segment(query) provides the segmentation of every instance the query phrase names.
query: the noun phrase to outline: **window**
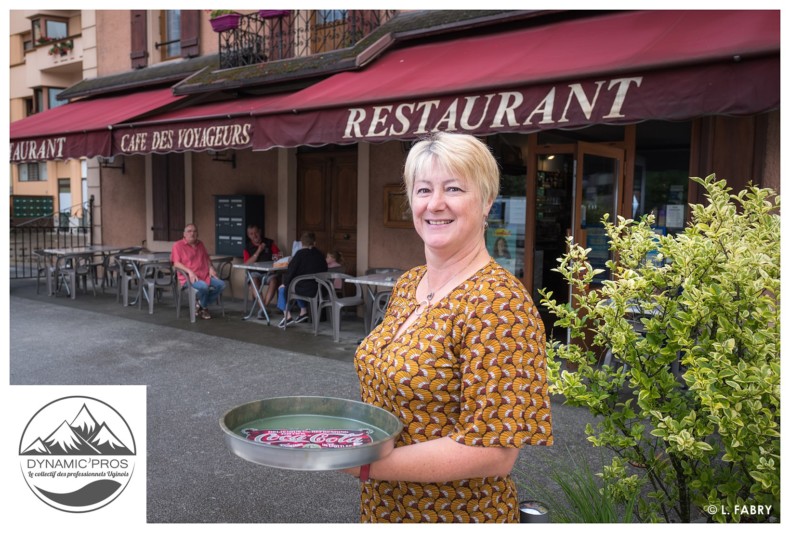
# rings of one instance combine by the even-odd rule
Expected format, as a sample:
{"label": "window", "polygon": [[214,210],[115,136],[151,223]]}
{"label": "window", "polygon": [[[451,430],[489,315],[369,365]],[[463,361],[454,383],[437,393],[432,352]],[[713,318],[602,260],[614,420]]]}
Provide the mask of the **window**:
{"label": "window", "polygon": [[173,153],[161,155],[152,154],[153,226],[153,239],[159,241],[176,241],[181,237],[185,223],[185,163],[184,154]]}
{"label": "window", "polygon": [[317,24],[325,24],[335,22],[340,22],[345,21],[347,12],[346,10],[317,10]]}
{"label": "window", "polygon": [[62,101],[57,99],[57,95],[61,93],[64,89],[62,88],[40,87],[33,90],[33,98],[30,104],[32,107],[30,115],[31,114],[39,113],[43,111],[64,105],[68,101]]}
{"label": "window", "polygon": [[65,100],[58,100],[57,97],[64,89],[60,88],[48,88],[47,92],[48,94],[48,109],[56,108],[68,102]]}
{"label": "window", "polygon": [[637,126],[635,172],[632,203],[633,217],[636,219],[651,212],[655,217],[655,225],[657,232],[664,234],[682,232],[687,212],[690,157],[691,122],[676,123],[656,121],[648,121]]}
{"label": "window", "polygon": [[43,181],[47,181],[47,167],[46,163],[42,162],[40,163],[27,163],[19,164],[19,181],[22,182]]}
{"label": "window", "polygon": [[312,30],[311,41],[311,49],[313,54],[322,53],[343,48],[349,45],[347,41],[348,36],[346,24],[347,10],[315,10],[311,19]]}
{"label": "window", "polygon": [[160,39],[158,45],[161,55],[161,59],[164,60],[180,57],[181,51],[180,38],[181,40],[181,12],[178,10],[162,10],[160,18]]}
{"label": "window", "polygon": [[32,20],[33,43],[44,44],[48,41],[62,39],[68,37],[68,22],[62,19],[43,17]]}
{"label": "window", "polygon": [[64,38],[68,36],[68,26],[66,22],[53,20],[46,20],[45,23],[46,32],[46,36],[52,39],[60,39]]}
{"label": "window", "polygon": [[44,90],[41,88],[35,88],[33,91],[34,94],[33,99],[33,113],[38,113],[43,111],[46,109],[44,103]]}
{"label": "window", "polygon": [[527,170],[523,155],[527,137],[519,134],[495,135],[487,139],[489,145],[501,169],[500,190],[487,218],[488,225],[485,231],[486,245],[492,257],[506,269],[520,278],[524,278],[524,258],[526,211],[526,178]]}

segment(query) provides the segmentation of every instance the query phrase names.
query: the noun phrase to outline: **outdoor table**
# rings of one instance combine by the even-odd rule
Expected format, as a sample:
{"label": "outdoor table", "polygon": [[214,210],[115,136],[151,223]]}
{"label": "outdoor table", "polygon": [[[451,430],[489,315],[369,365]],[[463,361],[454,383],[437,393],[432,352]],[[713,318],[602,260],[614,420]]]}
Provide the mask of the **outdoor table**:
{"label": "outdoor table", "polygon": [[[146,294],[142,287],[143,280],[147,274],[152,273],[155,277],[158,270],[165,266],[170,267],[170,252],[158,252],[154,253],[122,255],[117,258],[121,261],[130,263],[133,270],[133,274],[139,281],[141,289],[138,292],[138,296],[132,304],[137,303],[141,293],[149,302],[149,313],[153,313],[153,295]],[[130,277],[122,268],[120,273],[122,286],[123,304],[124,308],[129,305],[129,297],[128,290]]]}
{"label": "outdoor table", "polygon": [[383,288],[389,291],[394,287],[398,279],[402,273],[396,272],[387,272],[385,273],[377,273],[359,276],[344,280],[347,282],[362,285],[366,288],[369,297],[366,302],[365,328],[369,332],[372,326],[373,304],[379,288]]}
{"label": "outdoor table", "polygon": [[[248,283],[253,284],[253,273],[256,272],[271,273],[269,272],[287,271],[287,264],[275,266],[275,261],[266,261],[247,264],[234,264],[233,268],[244,270],[246,274],[246,279]],[[253,317],[257,305],[260,308],[266,319],[268,326],[270,323],[270,319],[259,290],[254,291],[255,298],[248,314],[242,320],[247,320]],[[265,284],[261,282],[261,290]],[[246,291],[245,293],[245,307],[246,305]]]}
{"label": "outdoor table", "polygon": [[[99,253],[105,254],[119,251],[127,247],[123,247],[106,245],[90,245],[86,246],[69,248],[53,248],[43,249],[42,253],[56,259],[54,269],[47,269],[46,274],[46,280],[49,296],[55,295],[55,284],[58,277],[61,265],[74,258],[84,256],[91,256]],[[73,300],[76,298],[76,290],[73,291],[66,285],[67,292]]]}

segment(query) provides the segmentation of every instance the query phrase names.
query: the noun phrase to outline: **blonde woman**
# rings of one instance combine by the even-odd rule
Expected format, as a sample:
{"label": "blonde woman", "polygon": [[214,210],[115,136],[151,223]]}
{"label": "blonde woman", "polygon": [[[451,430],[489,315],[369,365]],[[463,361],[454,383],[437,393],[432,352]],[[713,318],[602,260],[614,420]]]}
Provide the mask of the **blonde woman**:
{"label": "blonde woman", "polygon": [[553,442],[545,358],[545,330],[537,310],[520,281],[489,257],[485,243],[486,216],[499,191],[499,170],[487,146],[470,135],[438,133],[415,144],[407,157],[404,179],[416,231],[424,243],[426,263],[407,272],[397,281],[384,319],[359,346],[354,361],[360,380],[362,401],[387,409],[400,418],[405,427],[392,453],[370,465],[345,470],[361,479],[361,522],[518,522],[518,494],[510,473],[522,445],[549,445]]}

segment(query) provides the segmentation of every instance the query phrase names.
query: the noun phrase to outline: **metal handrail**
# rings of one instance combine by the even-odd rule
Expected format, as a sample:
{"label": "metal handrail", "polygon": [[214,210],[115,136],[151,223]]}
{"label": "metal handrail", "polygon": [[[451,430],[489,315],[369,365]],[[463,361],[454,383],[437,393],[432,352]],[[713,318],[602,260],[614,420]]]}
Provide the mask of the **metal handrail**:
{"label": "metal handrail", "polygon": [[395,16],[397,10],[334,10],[329,11],[311,10],[290,10],[292,11],[260,12],[241,16],[238,27],[218,33],[220,68],[224,69],[323,53],[353,46],[371,32]]}

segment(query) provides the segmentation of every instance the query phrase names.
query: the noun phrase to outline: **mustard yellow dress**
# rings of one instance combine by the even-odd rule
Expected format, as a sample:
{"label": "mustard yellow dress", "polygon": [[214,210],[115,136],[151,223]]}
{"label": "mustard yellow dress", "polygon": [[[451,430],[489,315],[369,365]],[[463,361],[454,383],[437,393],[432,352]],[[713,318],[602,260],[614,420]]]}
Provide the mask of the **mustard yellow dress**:
{"label": "mustard yellow dress", "polygon": [[[396,284],[384,319],[359,346],[355,358],[355,366],[361,382],[362,401],[384,408],[399,417],[405,428],[396,443],[397,447],[448,436],[457,442],[471,446],[520,447],[527,444],[548,446],[553,442],[545,360],[545,330],[536,308],[520,281],[492,259],[488,264],[426,311],[396,340],[395,335],[400,326],[417,307],[416,288],[427,268],[423,265],[405,273]],[[362,483],[361,522],[518,522],[518,497],[514,481],[508,476],[435,483],[395,482],[372,480]]]}

